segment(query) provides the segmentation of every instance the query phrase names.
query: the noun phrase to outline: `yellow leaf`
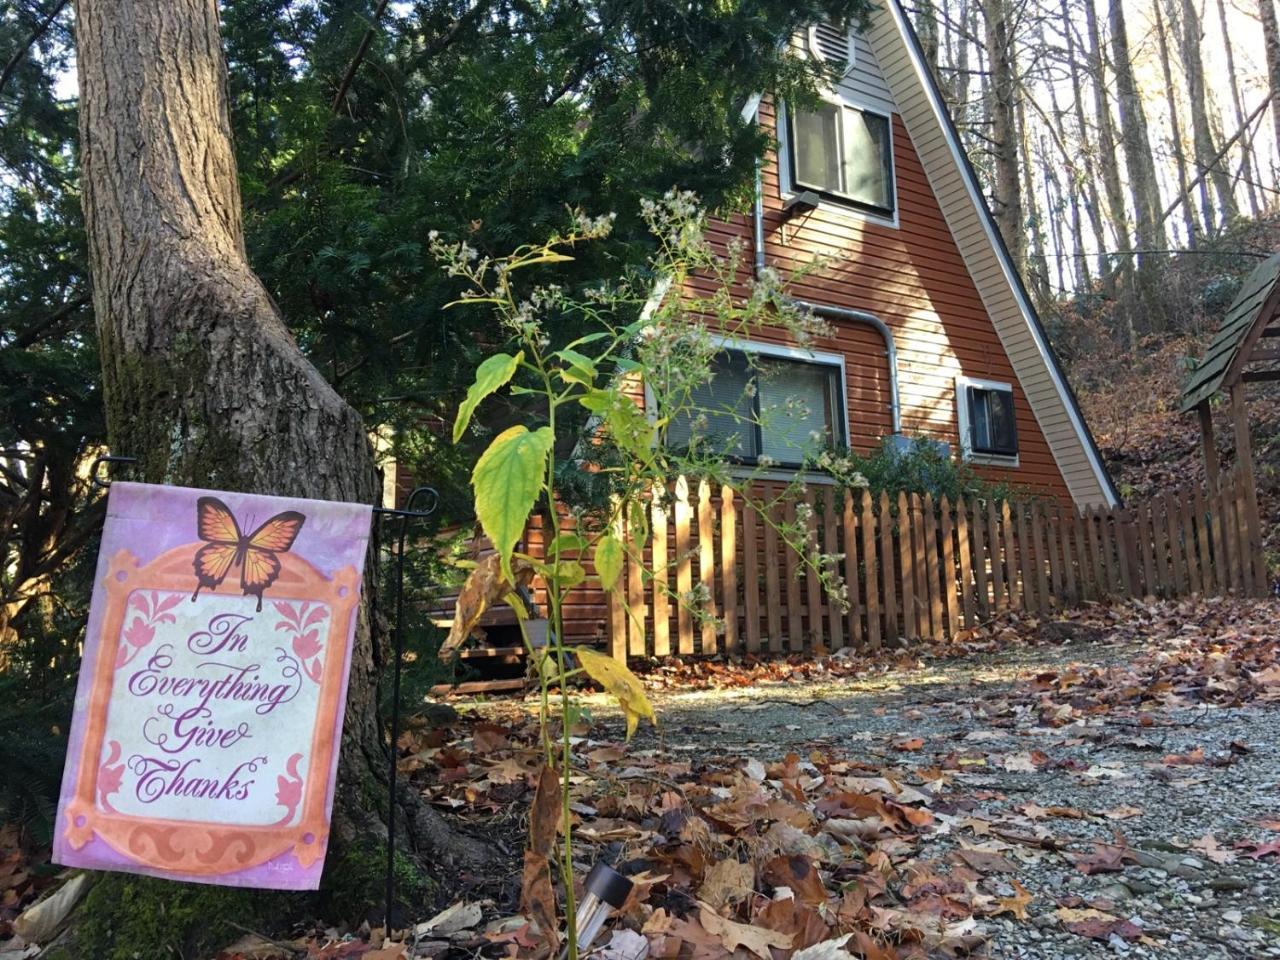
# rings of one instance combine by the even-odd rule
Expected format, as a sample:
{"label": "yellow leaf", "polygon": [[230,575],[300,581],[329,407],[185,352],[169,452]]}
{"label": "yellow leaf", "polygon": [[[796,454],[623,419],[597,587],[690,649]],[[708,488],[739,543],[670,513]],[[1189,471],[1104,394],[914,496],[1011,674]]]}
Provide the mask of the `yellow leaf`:
{"label": "yellow leaf", "polygon": [[1014,897],[997,898],[998,909],[993,912],[997,915],[1006,912],[1011,913],[1016,919],[1023,920],[1027,919],[1027,908],[1034,898],[1017,880],[1013,880],[1012,885],[1015,892]]}
{"label": "yellow leaf", "polygon": [[589,676],[617,698],[626,718],[627,740],[631,739],[641,718],[647,718],[656,726],[656,717],[652,706],[646,696],[642,682],[621,662],[587,647],[578,647],[573,650],[582,667]]}

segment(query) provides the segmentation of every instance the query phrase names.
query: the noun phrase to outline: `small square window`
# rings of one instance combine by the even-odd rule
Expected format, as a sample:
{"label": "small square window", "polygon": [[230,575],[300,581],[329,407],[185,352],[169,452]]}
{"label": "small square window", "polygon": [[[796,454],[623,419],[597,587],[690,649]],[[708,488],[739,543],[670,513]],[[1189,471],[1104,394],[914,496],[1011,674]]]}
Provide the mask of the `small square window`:
{"label": "small square window", "polygon": [[984,381],[969,381],[961,378],[957,380],[962,448],[967,456],[1011,458],[1018,456],[1018,446],[1012,386]]}
{"label": "small square window", "polygon": [[673,447],[687,447],[695,443],[705,452],[721,455],[742,463],[757,464],[764,458],[778,466],[800,468],[808,458],[828,447],[846,442],[843,413],[841,369],[838,363],[751,354],[739,349],[724,349],[713,362],[708,380],[693,391],[691,409],[668,424],[666,442]]}
{"label": "small square window", "polygon": [[893,172],[889,118],[844,104],[822,102],[814,110],[796,110],[791,113],[790,140],[792,177],[796,187],[811,189],[858,206],[889,214],[894,210]]}

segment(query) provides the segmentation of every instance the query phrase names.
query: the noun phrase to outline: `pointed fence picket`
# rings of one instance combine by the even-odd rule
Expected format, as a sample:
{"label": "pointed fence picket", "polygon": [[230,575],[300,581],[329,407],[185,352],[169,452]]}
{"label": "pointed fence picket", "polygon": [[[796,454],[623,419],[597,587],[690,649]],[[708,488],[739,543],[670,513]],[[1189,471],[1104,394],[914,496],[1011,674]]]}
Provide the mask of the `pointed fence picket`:
{"label": "pointed fence picket", "polygon": [[[609,651],[616,657],[817,652],[848,646],[865,650],[961,635],[1008,609],[1044,616],[1081,603],[1109,598],[1249,594],[1265,581],[1263,558],[1248,538],[1250,500],[1237,472],[1224,472],[1215,491],[1189,486],[1109,510],[1091,507],[1082,511],[1043,501],[1014,502],[898,494],[894,497],[826,487],[787,497],[782,486],[761,485],[743,494],[682,477],[616,529],[628,546],[626,569],[607,606]],[[842,596],[827,588],[843,579]]]}

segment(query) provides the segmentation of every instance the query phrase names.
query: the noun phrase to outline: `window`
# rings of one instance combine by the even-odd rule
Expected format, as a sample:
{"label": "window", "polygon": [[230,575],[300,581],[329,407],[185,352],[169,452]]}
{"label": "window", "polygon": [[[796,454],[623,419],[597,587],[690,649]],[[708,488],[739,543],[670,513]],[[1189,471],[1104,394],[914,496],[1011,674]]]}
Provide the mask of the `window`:
{"label": "window", "polygon": [[801,358],[766,349],[758,353],[726,348],[714,361],[707,381],[695,390],[690,405],[698,412],[677,418],[667,427],[667,444],[685,448],[695,441],[703,451],[717,453],[746,464],[772,464],[794,468],[803,466],[806,457],[832,445],[846,443],[843,397],[843,373],[837,357]]}
{"label": "window", "polygon": [[1018,447],[1012,387],[1004,383],[975,380],[957,377],[957,394],[962,448],[967,459],[984,459],[1003,462],[1018,456]]}
{"label": "window", "polygon": [[794,187],[816,190],[826,195],[886,214],[892,214],[894,209],[893,174],[889,117],[841,103],[823,102],[814,110],[797,110],[792,112],[790,126],[790,151]]}

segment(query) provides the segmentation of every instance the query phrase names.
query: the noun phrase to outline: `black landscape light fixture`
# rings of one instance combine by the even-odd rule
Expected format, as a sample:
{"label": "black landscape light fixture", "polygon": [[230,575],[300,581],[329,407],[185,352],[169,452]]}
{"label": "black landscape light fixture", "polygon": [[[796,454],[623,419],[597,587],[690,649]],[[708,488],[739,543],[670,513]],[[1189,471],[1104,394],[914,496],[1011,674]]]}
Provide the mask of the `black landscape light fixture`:
{"label": "black landscape light fixture", "polygon": [[[609,916],[622,907],[633,888],[633,882],[600,860],[593,866],[584,883],[584,895],[575,912],[577,949],[580,955],[590,948]],[[567,956],[567,945],[560,958]]]}

